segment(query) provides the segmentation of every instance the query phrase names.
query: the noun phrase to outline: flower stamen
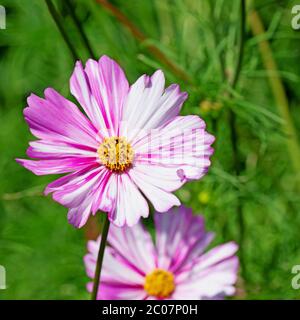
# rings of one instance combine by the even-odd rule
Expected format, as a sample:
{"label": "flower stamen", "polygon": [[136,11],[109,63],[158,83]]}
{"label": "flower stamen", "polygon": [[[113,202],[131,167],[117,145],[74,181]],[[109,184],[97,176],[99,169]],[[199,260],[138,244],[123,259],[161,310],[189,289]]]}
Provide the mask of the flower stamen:
{"label": "flower stamen", "polygon": [[112,136],[114,137],[105,138],[99,147],[97,152],[100,160],[102,164],[106,166],[109,170],[120,173],[128,169],[132,164],[134,157],[134,152],[131,146],[124,137]]}
{"label": "flower stamen", "polygon": [[170,272],[162,269],[155,269],[154,271],[146,275],[145,280],[144,286],[144,290],[151,296],[154,296],[158,298],[166,298],[170,296],[173,292],[175,289],[174,275]]}

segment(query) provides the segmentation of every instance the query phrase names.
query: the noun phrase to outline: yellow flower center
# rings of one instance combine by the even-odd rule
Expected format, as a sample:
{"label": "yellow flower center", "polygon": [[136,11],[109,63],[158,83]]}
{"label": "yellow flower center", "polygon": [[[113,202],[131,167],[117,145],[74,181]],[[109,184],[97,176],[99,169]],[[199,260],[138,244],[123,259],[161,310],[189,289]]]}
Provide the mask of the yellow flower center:
{"label": "yellow flower center", "polygon": [[123,172],[130,167],[133,161],[134,157],[134,152],[131,146],[124,137],[118,137],[114,136],[114,137],[105,138],[99,147],[97,152],[100,160],[102,164],[112,171],[117,172]]}
{"label": "yellow flower center", "polygon": [[175,289],[174,275],[170,272],[162,269],[155,269],[154,271],[146,275],[145,280],[144,286],[144,290],[151,296],[154,296],[160,298],[166,298],[170,296]]}

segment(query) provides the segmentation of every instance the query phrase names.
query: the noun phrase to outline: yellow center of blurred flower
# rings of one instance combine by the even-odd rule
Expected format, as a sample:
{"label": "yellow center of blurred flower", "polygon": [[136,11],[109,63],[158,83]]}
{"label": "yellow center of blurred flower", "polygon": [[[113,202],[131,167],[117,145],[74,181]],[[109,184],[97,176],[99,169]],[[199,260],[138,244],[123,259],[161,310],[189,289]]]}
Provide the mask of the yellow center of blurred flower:
{"label": "yellow center of blurred flower", "polygon": [[219,111],[223,106],[221,102],[214,102],[207,100],[203,100],[200,104],[200,109],[202,113],[206,114],[213,111]]}
{"label": "yellow center of blurred flower", "polygon": [[151,296],[154,296],[160,298],[166,298],[170,296],[175,289],[174,275],[170,272],[162,269],[155,269],[154,271],[146,275],[145,279],[144,288],[147,293]]}
{"label": "yellow center of blurred flower", "polygon": [[210,194],[208,192],[204,191],[203,191],[199,193],[198,198],[200,202],[200,203],[205,205],[209,203],[210,199]]}
{"label": "yellow center of blurred flower", "polygon": [[114,137],[105,138],[101,145],[99,146],[98,151],[99,158],[102,164],[112,171],[120,173],[123,172],[130,167],[133,161],[134,157],[134,152],[131,146],[124,137],[118,137],[114,136]]}

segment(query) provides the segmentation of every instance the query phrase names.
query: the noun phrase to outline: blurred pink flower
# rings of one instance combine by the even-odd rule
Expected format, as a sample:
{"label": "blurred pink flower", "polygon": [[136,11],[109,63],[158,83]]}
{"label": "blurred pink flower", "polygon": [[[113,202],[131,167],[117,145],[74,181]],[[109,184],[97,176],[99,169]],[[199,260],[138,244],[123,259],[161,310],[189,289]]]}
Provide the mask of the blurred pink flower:
{"label": "blurred pink flower", "polygon": [[[238,247],[233,241],[216,247],[205,253],[203,252],[213,239],[213,234],[205,231],[203,216],[193,216],[191,210],[181,206],[177,209],[172,209],[165,214],[155,213],[156,241],[154,245],[150,235],[143,227],[141,223],[131,228],[126,227],[122,229],[111,226],[108,237],[108,245],[105,252],[98,299],[110,300],[171,299],[175,300],[186,299],[220,299],[234,294],[239,262],[236,253]],[[93,279],[95,271],[96,262],[100,239],[96,241],[88,241],[88,253],[84,258],[88,276]],[[88,291],[92,290],[93,282],[87,284]]]}
{"label": "blurred pink flower", "polygon": [[32,133],[40,140],[31,142],[27,152],[28,156],[37,160],[16,159],[19,163],[37,175],[58,174],[70,173],[49,184],[45,191],[46,194],[53,193],[53,199],[68,208],[68,221],[76,227],[83,227],[91,213],[95,215],[98,210],[108,212],[110,220],[119,226],[136,224],[141,216],[146,218],[150,212],[145,197],[149,199],[157,211],[163,212],[180,203],[177,197],[171,193],[178,189],[188,180],[201,178],[207,171],[210,164],[209,158],[213,152],[211,145],[215,139],[205,131],[205,123],[197,116],[178,116],[183,102],[187,99],[187,94],[179,90],[179,86],[174,84],[165,89],[165,80],[162,71],[158,70],[150,77],[146,75],[142,76],[130,87],[123,71],[117,63],[105,55],[98,61],[88,60],[84,69],[81,63],[77,62],[70,83],[71,91],[85,112],[86,117],[75,104],[63,97],[51,88],[46,89],[44,99],[32,94],[28,99],[28,106],[23,113]]}

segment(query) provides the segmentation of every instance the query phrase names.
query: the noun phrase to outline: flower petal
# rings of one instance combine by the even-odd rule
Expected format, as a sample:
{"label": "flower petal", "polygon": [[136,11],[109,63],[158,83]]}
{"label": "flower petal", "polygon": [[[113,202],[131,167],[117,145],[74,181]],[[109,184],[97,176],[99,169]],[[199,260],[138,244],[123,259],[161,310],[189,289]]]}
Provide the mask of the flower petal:
{"label": "flower petal", "polygon": [[176,168],[171,168],[166,166],[160,165],[151,165],[150,167],[146,164],[135,163],[132,171],[131,169],[130,174],[134,172],[134,175],[138,175],[143,181],[147,181],[148,183],[157,187],[165,191],[170,192],[174,191],[180,188],[184,183],[178,179],[178,176]]}
{"label": "flower petal", "polygon": [[63,186],[59,188],[61,190],[54,191],[53,196],[54,200],[67,207],[70,208],[78,207],[87,197],[91,192],[91,191],[96,189],[101,183],[103,178],[104,178],[107,171],[105,167],[98,167],[92,170],[91,170],[85,174],[79,176]]}
{"label": "flower petal", "polygon": [[94,60],[89,59],[84,70],[80,62],[76,63],[75,69],[70,81],[71,92],[76,98],[82,106],[88,116],[100,132],[101,136],[118,135],[119,122],[124,102],[127,96],[129,88],[129,85],[124,73],[120,66],[113,60],[106,56],[102,56],[98,62]]}
{"label": "flower petal", "polygon": [[45,100],[33,94],[27,99],[28,107],[24,109],[24,115],[25,119],[29,125],[32,134],[41,139],[48,141],[60,141],[80,144],[94,148],[97,147],[97,142],[95,138],[97,132],[94,126],[90,122],[78,109],[74,104],[63,97],[53,89],[49,88],[45,90]]}
{"label": "flower petal", "polygon": [[109,204],[110,198],[106,190],[111,174],[104,166],[98,166],[87,170],[87,169],[62,177],[48,185],[45,191],[46,194],[53,192],[53,199],[63,205],[69,208],[68,219],[70,223],[79,228],[83,226],[92,212],[94,214],[103,207],[103,200],[110,209],[113,207],[112,200]]}
{"label": "flower petal", "polygon": [[[98,299],[107,299],[109,298],[114,300],[125,299],[143,299],[147,296],[143,288],[144,276],[139,272],[137,272],[135,268],[129,264],[127,260],[119,260],[118,251],[107,245],[104,255],[103,266],[102,268],[100,285],[102,289],[99,293]],[[88,241],[88,253],[84,258],[87,275],[93,280],[95,272],[98,252],[101,238],[100,237],[95,241]],[[91,282],[88,286],[88,292],[92,290],[93,285]],[[112,225],[108,237],[110,240],[111,233],[114,227]],[[120,229],[115,231],[121,231]]]}
{"label": "flower petal", "polygon": [[[118,285],[138,286],[142,286],[144,281],[144,277],[133,268],[128,265],[129,264],[120,263],[118,259],[115,257],[113,248],[106,247],[104,255],[104,259],[103,264],[101,275],[101,283],[110,283],[114,285],[120,284]],[[92,279],[95,273],[97,257],[100,243],[100,238],[97,241],[97,249],[92,256],[88,253],[84,258],[85,266],[86,264],[87,273]]]}
{"label": "flower petal", "polygon": [[49,160],[42,160],[36,161],[32,160],[16,159],[17,162],[26,168],[34,173],[34,174],[39,175],[58,174],[72,172],[83,169],[88,168],[92,166],[96,163],[94,158],[87,158],[89,157],[83,158],[74,158],[70,157],[68,158]]}
{"label": "flower petal", "polygon": [[182,206],[177,209],[173,209],[163,214],[156,213],[154,217],[156,229],[156,246],[158,253],[158,267],[169,270],[177,274],[181,268],[192,265],[196,258],[198,258],[212,239],[213,235],[205,232],[203,216],[192,216],[192,210]]}
{"label": "flower petal", "polygon": [[[160,185],[164,186],[167,190],[173,187],[165,181],[161,180],[154,181],[155,175],[151,178],[151,172],[147,175],[137,169],[132,169],[129,174],[131,178],[143,193],[150,201],[158,212],[164,212],[170,209],[171,207],[180,205],[180,201],[176,196],[171,193],[160,188]],[[156,174],[161,170],[157,169]],[[180,182],[180,181],[177,177],[177,181]],[[165,173],[167,175],[167,169]],[[175,170],[172,171],[176,172]],[[155,170],[152,171],[155,172]]]}
{"label": "flower petal", "polygon": [[53,160],[54,159],[70,157],[88,157],[96,159],[97,155],[96,148],[93,148],[75,143],[66,142],[62,141],[56,141],[38,140],[30,142],[30,146],[27,150],[27,155],[32,158]]}
{"label": "flower petal", "polygon": [[167,124],[146,134],[142,137],[140,137],[132,144],[135,151],[135,163],[147,165],[151,168],[151,165],[158,165],[176,169],[178,178],[182,182],[192,179],[200,179],[207,171],[210,164],[209,158],[213,152],[211,145],[214,141],[214,137],[205,131],[205,123],[197,116],[178,116]]}
{"label": "flower petal", "polygon": [[[137,288],[133,287],[121,286],[116,286],[118,285],[112,286],[110,285],[105,283],[101,283],[101,288],[98,292],[97,300],[142,300],[146,299],[146,295],[145,292],[142,287]],[[87,287],[88,292],[92,292],[93,284],[94,283],[90,282]]]}
{"label": "flower petal", "polygon": [[190,299],[192,295],[200,299],[209,299],[222,296],[233,295],[235,291],[234,285],[237,280],[237,273],[239,264],[237,256],[235,254],[238,248],[236,244],[232,242],[219,246],[202,255],[191,269],[186,271],[176,278],[177,284],[174,296],[177,299]]}
{"label": "flower petal", "polygon": [[126,227],[120,228],[113,226],[110,227],[108,242],[114,249],[115,254],[117,254],[122,262],[130,265],[143,275],[145,276],[148,272],[150,272],[154,270],[156,266],[155,262],[156,258],[156,253],[154,245],[150,235],[145,229],[140,222],[132,227]]}
{"label": "flower petal", "polygon": [[150,77],[146,75],[141,76],[130,88],[123,111],[122,120],[123,123],[122,128],[122,133],[130,129],[127,136],[130,142],[134,139],[136,133],[141,129],[145,130],[158,127],[164,124],[171,119],[178,115],[183,103],[187,99],[187,94],[180,92],[178,85],[170,85],[164,92],[165,80],[162,70],[158,70]]}
{"label": "flower petal", "polygon": [[91,197],[87,196],[79,206],[77,207],[70,208],[68,212],[68,222],[74,226],[74,227],[79,228],[83,227],[86,223],[90,215],[92,203]]}
{"label": "flower petal", "polygon": [[128,174],[124,173],[122,175],[114,174],[117,186],[115,207],[109,213],[109,219],[116,225],[121,227],[125,225],[132,226],[136,224],[141,217],[147,217],[149,213],[149,208],[147,202],[131,179]]}
{"label": "flower petal", "polygon": [[38,175],[51,174],[57,174],[76,171],[93,166],[97,163],[97,158],[96,154],[97,146],[96,135],[97,131],[89,121],[78,109],[74,104],[58,94],[55,90],[49,88],[45,90],[45,100],[32,94],[28,99],[28,106],[24,111],[24,116],[30,127],[32,133],[41,140],[31,142],[27,154],[31,157],[42,160],[37,161],[17,159],[17,161],[26,168]]}
{"label": "flower petal", "polygon": [[218,264],[224,260],[225,260],[231,257],[237,252],[238,248],[237,244],[233,242],[228,242],[228,243],[220,245],[212,249],[200,257],[197,262],[197,267],[195,268],[199,271],[204,269]]}

